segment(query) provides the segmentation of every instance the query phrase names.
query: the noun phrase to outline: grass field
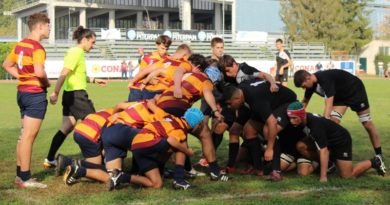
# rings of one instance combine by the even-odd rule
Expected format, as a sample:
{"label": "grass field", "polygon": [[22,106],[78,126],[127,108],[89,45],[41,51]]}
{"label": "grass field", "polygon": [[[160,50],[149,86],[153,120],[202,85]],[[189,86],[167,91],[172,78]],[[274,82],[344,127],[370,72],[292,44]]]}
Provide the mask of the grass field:
{"label": "grass field", "polygon": [[[19,110],[16,103],[16,83],[1,83],[0,104],[0,204],[119,204],[264,204],[390,204],[390,176],[381,177],[376,174],[375,170],[370,170],[364,175],[356,179],[348,180],[341,179],[336,175],[329,176],[327,183],[319,183],[317,175],[303,178],[293,173],[284,174],[284,181],[276,183],[269,182],[259,177],[233,175],[233,180],[229,182],[212,182],[206,177],[201,177],[191,181],[197,188],[185,191],[176,191],[171,189],[171,180],[166,180],[163,190],[152,190],[130,187],[108,193],[104,184],[94,182],[86,180],[71,187],[64,185],[61,178],[55,178],[52,170],[43,170],[42,165],[43,159],[45,158],[53,135],[61,125],[62,104],[49,105],[45,120],[34,146],[33,152],[32,167],[33,176],[49,185],[49,189],[37,190],[17,189],[13,182],[15,175],[15,146],[19,132]],[[390,168],[390,112],[389,108],[390,80],[369,79],[364,81],[369,97],[373,119],[381,135],[382,147],[388,168]],[[344,118],[342,123],[351,133],[353,137],[353,156],[354,162],[371,158],[374,154],[367,134],[359,122],[355,113],[348,111]],[[128,93],[125,82],[111,82],[107,87],[103,88],[93,85],[88,86],[88,92],[97,109],[106,108],[126,99]],[[79,148],[69,136],[61,148],[60,153],[75,156],[80,156]],[[322,113],[323,101],[318,96],[314,96],[308,109],[312,112]],[[221,165],[226,165],[228,140],[224,140],[218,151],[218,158]],[[194,147],[196,151],[194,162],[200,155],[200,144],[194,137],[190,137],[190,146]],[[304,90],[294,88],[301,99]]]}

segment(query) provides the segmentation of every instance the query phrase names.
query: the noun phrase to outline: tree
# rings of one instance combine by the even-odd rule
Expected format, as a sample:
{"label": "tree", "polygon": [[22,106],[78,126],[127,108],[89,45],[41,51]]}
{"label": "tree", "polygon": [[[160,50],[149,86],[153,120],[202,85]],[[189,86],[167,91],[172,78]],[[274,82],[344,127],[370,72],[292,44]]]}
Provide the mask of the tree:
{"label": "tree", "polygon": [[379,35],[377,36],[379,39],[386,40],[390,40],[390,10],[388,10],[389,14],[388,12],[384,17],[383,23],[382,21],[380,24],[379,26],[378,24]]}
{"label": "tree", "polygon": [[2,4],[1,2],[0,5],[0,36],[16,36],[17,32],[16,25],[16,18],[13,16],[4,16],[3,13],[5,11],[9,11],[12,9],[12,5],[15,4],[15,1],[11,0],[3,0]]}
{"label": "tree", "polygon": [[372,36],[372,29],[368,27],[369,21],[366,16],[368,11],[365,10],[366,6],[368,0],[328,0],[324,1],[302,0],[284,0],[280,2],[282,8],[280,14],[286,26],[285,28],[292,41],[300,41],[323,42],[330,48],[334,50],[344,50],[349,52],[353,52],[359,49],[371,40]]}

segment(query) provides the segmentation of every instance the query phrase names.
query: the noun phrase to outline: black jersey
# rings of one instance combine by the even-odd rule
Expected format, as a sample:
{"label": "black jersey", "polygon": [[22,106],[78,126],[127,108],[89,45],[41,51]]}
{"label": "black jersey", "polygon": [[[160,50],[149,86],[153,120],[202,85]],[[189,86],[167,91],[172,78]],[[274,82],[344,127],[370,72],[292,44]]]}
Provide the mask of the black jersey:
{"label": "black jersey", "polygon": [[349,142],[350,142],[351,138],[349,132],[345,128],[329,119],[309,113],[307,113],[307,125],[303,128],[303,132],[314,140],[316,145],[319,150],[325,147],[336,147],[340,145],[344,145]]}
{"label": "black jersey", "polygon": [[337,69],[333,69],[331,70],[321,71],[314,73],[318,81],[314,84],[312,88],[306,89],[305,94],[305,99],[310,99],[313,93],[315,92],[321,96],[327,98],[334,97],[334,101],[346,101],[350,100],[352,101],[355,96],[364,91],[364,86],[361,80],[355,76],[346,71]]}
{"label": "black jersey", "polygon": [[[290,53],[286,50],[282,50],[284,51],[278,51],[276,54],[277,73],[279,73],[280,68],[284,65],[287,64],[289,59],[291,59]],[[284,70],[288,69],[289,68],[284,68]]]}
{"label": "black jersey", "polygon": [[293,102],[297,100],[297,96],[292,90],[288,88],[278,84],[279,90],[280,91],[272,93],[270,90],[270,83],[266,81],[262,81],[257,79],[245,81],[238,86],[243,90],[245,101],[249,106],[255,116],[259,118],[258,120],[264,123],[272,113],[275,110],[279,107],[288,103]]}

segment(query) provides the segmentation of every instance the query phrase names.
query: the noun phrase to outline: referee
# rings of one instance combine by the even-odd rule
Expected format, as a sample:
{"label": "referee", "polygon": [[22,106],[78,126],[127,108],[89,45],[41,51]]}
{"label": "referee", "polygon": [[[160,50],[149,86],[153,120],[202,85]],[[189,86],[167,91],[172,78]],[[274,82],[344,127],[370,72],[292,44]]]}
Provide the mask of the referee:
{"label": "referee", "polygon": [[73,40],[77,40],[77,45],[74,47],[68,50],[64,58],[64,66],[61,72],[53,92],[50,96],[50,100],[51,104],[56,104],[60,90],[63,86],[64,88],[62,99],[63,113],[63,117],[61,129],[54,135],[47,157],[44,161],[43,166],[46,168],[52,168],[56,166],[56,161],[54,158],[56,153],[69,133],[73,130],[77,120],[85,118],[88,114],[96,112],[92,102],[88,97],[86,90],[87,82],[96,83],[102,86],[106,85],[107,81],[91,77],[87,77],[85,59],[85,52],[89,52],[93,47],[96,41],[96,35],[92,30],[79,26],[73,34]]}
{"label": "referee", "polygon": [[291,59],[290,53],[286,50],[284,48],[283,40],[281,39],[277,39],[276,42],[276,47],[278,51],[276,54],[276,68],[275,81],[278,82],[287,87],[288,75],[288,69],[293,63]]}

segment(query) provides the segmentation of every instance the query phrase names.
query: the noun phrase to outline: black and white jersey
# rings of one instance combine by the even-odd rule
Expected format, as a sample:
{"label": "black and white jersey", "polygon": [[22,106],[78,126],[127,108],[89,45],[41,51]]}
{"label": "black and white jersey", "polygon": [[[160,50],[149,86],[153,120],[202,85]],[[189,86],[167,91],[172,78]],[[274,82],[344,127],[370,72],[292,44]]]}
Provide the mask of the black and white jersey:
{"label": "black and white jersey", "polygon": [[314,84],[312,88],[306,89],[305,94],[305,99],[310,99],[314,92],[325,98],[335,97],[335,101],[341,101],[351,99],[358,93],[361,92],[364,87],[362,82],[360,79],[346,71],[337,69],[321,71],[314,73],[318,81]]}
{"label": "black and white jersey", "polygon": [[244,81],[249,80],[251,80],[257,78],[261,72],[255,68],[251,66],[250,66],[244,62],[245,63],[240,63],[238,69],[236,79],[237,84],[239,84]]}
{"label": "black and white jersey", "polygon": [[264,123],[272,113],[274,110],[283,105],[296,101],[297,97],[295,93],[290,89],[279,84],[279,91],[272,93],[270,90],[270,83],[266,81],[262,81],[257,79],[252,80],[244,81],[239,86],[242,90],[244,94],[245,101],[249,106],[255,116],[259,118],[258,120]]}
{"label": "black and white jersey", "polygon": [[311,114],[312,113],[307,113],[307,121],[306,125],[303,129],[303,132],[314,140],[317,147],[317,149],[321,149],[325,147],[335,147],[339,145],[343,145],[347,143],[351,139],[349,132],[345,128],[338,124],[330,120],[320,116]]}
{"label": "black and white jersey", "polygon": [[[286,50],[282,50],[284,51],[279,51],[276,53],[276,57],[277,71],[279,71],[282,66],[288,63],[288,60],[292,59],[291,58],[290,53]],[[289,68],[284,68],[287,69]]]}

